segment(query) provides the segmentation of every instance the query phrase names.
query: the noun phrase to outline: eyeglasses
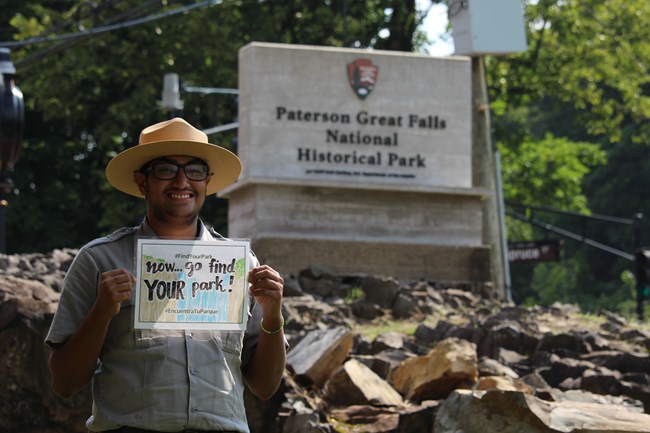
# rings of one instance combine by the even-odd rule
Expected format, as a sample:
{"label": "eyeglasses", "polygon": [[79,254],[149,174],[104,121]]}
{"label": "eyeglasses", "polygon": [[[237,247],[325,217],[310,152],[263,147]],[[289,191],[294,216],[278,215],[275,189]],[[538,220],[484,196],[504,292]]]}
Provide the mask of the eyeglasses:
{"label": "eyeglasses", "polygon": [[194,181],[204,181],[208,176],[214,174],[209,172],[209,168],[205,163],[193,161],[185,164],[181,164],[171,161],[161,161],[159,162],[154,162],[149,165],[142,168],[139,172],[147,174],[150,170],[156,179],[161,180],[171,180],[176,178],[181,168],[182,168],[187,179]]}

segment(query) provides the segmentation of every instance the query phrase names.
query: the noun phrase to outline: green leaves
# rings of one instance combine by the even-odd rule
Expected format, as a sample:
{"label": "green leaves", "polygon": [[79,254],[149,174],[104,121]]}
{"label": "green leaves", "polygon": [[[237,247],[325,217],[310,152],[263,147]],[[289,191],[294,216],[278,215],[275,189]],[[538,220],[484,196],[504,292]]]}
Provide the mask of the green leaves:
{"label": "green leaves", "polygon": [[541,140],[528,138],[515,149],[503,146],[502,157],[504,193],[507,198],[522,203],[543,203],[549,206],[588,213],[587,201],[582,188],[583,177],[594,167],[606,162],[606,155],[597,144],[582,142],[573,142],[565,138],[555,137],[549,133]]}
{"label": "green leaves", "polygon": [[[237,88],[238,50],[251,41],[293,43],[332,46],[378,47],[405,50],[411,49],[414,0],[374,0],[350,1],[346,16],[341,1],[297,0],[289,2],[225,0],[217,4],[134,26],[99,34],[80,34],[80,38],[26,45],[12,49],[12,58],[18,69],[18,84],[25,96],[27,125],[22,155],[12,176],[22,194],[9,200],[7,245],[11,252],[47,251],[53,248],[74,247],[123,225],[137,224],[144,213],[143,201],[112,190],[105,180],[104,169],[111,157],[137,143],[141,129],[167,117],[160,104],[163,75],[169,72],[179,73],[182,85]],[[127,22],[183,7],[179,2],[144,2],[137,0],[108,1],[91,3],[79,0],[5,0],[0,11],[0,33],[4,41],[23,40],[45,35],[56,36],[86,31],[105,25]],[[196,126],[204,128],[232,122],[237,114],[234,98],[186,94],[183,116]],[[203,210],[204,220],[222,231],[226,229],[226,202],[210,197]],[[221,145],[230,148],[233,132],[209,138]],[[389,28],[391,36],[383,39],[378,36],[380,31]]]}
{"label": "green leaves", "polygon": [[622,140],[622,128],[631,120],[639,125],[638,137],[648,137],[650,73],[650,40],[647,36],[647,26],[650,21],[650,3],[644,0],[583,1],[571,0],[562,2],[548,1],[530,2],[526,8],[528,31],[529,51],[513,57],[490,58],[489,69],[493,99],[505,99],[516,105],[533,103],[541,97],[549,97],[570,105],[578,112],[587,132],[594,136],[607,135],[609,142]]}
{"label": "green leaves", "polygon": [[[647,36],[647,28],[650,23],[650,2],[643,0],[565,0],[526,1],[528,51],[514,56],[487,58],[488,74],[496,135],[502,152],[505,199],[586,213],[591,212],[628,218],[639,212],[650,214],[648,159],[650,152],[650,40]],[[562,263],[525,267],[512,266],[515,299],[549,302],[555,299],[582,303],[584,308],[613,307],[628,294],[618,278],[631,264],[594,248],[568,240],[565,244],[566,256]],[[626,251],[633,251],[635,242],[631,228],[605,224],[581,226],[569,218],[545,215],[541,219]],[[550,236],[521,222],[508,219],[508,235],[512,241]],[[644,240],[650,239],[650,228],[646,221],[641,228]]]}

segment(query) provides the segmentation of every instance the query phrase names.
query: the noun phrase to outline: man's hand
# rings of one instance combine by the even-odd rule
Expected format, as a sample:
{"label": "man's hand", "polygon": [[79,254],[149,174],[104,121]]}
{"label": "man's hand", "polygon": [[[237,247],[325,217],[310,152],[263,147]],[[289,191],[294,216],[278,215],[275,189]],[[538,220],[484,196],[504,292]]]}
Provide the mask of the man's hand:
{"label": "man's hand", "polygon": [[132,287],[136,280],[133,274],[123,269],[117,269],[105,272],[100,275],[100,282],[97,297],[94,308],[99,315],[110,320],[120,312],[121,302],[131,299],[132,293]]}
{"label": "man's hand", "polygon": [[281,309],[283,294],[283,287],[284,281],[280,274],[268,265],[263,265],[250,270],[248,276],[248,280],[250,284],[250,293],[263,308],[264,317],[269,325],[277,320],[279,326],[281,318]]}
{"label": "man's hand", "polygon": [[284,281],[278,272],[267,265],[262,265],[251,270],[248,275],[248,280],[250,284],[250,293],[261,306],[263,311],[262,328],[268,330],[261,333],[253,356],[244,374],[244,378],[250,390],[258,397],[265,400],[270,398],[277,390],[281,381],[286,362],[286,353],[282,314],[281,310],[282,304]]}
{"label": "man's hand", "polygon": [[107,331],[111,321],[120,311],[120,303],[127,300],[132,296],[132,286],[135,282],[135,277],[123,268],[101,273],[98,294],[94,304],[75,333],[64,343],[56,347],[52,350],[49,363],[52,376],[52,384],[55,392],[66,399],[88,383],[91,379],[97,366],[97,360],[105,340]]}

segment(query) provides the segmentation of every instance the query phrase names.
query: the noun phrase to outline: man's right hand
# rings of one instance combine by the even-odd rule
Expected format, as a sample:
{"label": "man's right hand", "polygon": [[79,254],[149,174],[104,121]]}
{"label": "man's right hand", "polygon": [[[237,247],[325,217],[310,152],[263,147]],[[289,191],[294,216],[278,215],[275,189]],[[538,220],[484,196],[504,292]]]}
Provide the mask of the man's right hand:
{"label": "man's right hand", "polygon": [[133,292],[132,287],[135,282],[135,277],[129,272],[123,269],[117,269],[100,274],[98,294],[94,305],[88,313],[75,333],[64,343],[57,346],[52,350],[49,363],[52,376],[52,384],[55,392],[64,398],[68,398],[88,383],[91,379],[97,366],[97,360],[103,345],[110,322],[120,311],[121,303],[131,298]]}
{"label": "man's right hand", "polygon": [[133,274],[123,269],[118,269],[105,272],[100,275],[100,282],[97,297],[94,308],[98,314],[109,320],[116,316],[120,311],[121,303],[131,298],[134,284],[136,280]]}

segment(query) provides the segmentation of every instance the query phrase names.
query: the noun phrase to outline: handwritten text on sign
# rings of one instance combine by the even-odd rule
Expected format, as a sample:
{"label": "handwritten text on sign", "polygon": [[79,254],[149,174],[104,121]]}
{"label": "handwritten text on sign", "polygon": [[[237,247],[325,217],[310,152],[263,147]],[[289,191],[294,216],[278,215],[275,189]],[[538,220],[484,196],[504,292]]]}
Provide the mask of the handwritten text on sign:
{"label": "handwritten text on sign", "polygon": [[245,241],[197,241],[150,239],[138,239],[137,250],[135,313],[134,325],[135,329],[189,329],[244,330],[246,325],[248,302],[246,275],[249,267],[249,243]]}

